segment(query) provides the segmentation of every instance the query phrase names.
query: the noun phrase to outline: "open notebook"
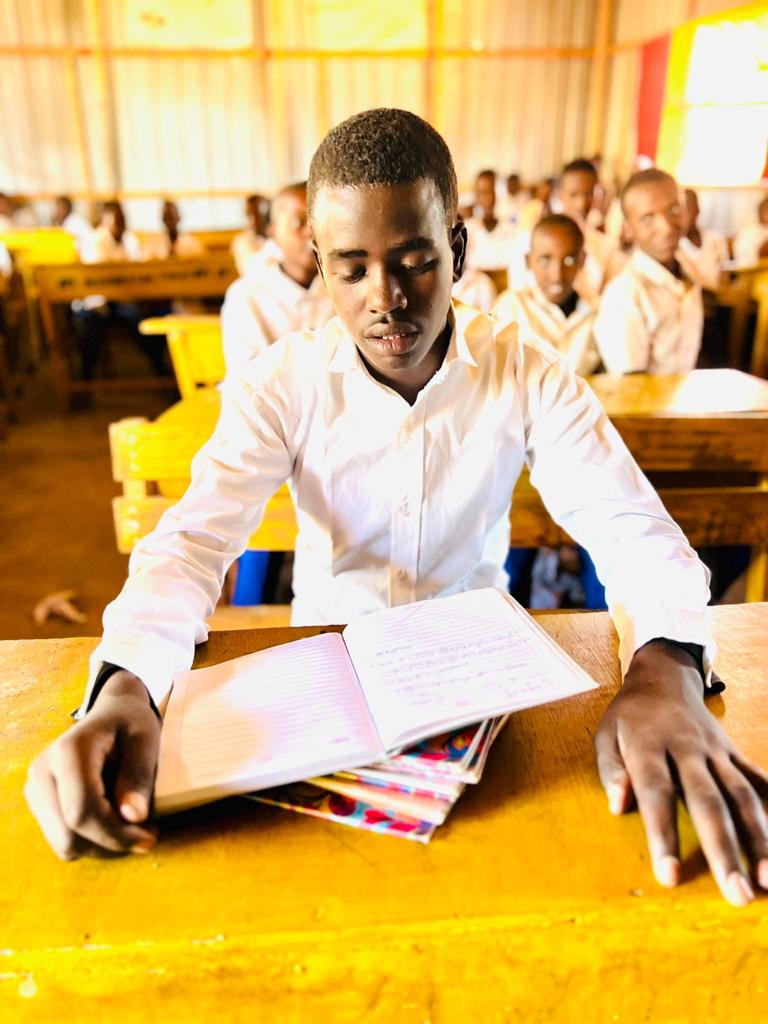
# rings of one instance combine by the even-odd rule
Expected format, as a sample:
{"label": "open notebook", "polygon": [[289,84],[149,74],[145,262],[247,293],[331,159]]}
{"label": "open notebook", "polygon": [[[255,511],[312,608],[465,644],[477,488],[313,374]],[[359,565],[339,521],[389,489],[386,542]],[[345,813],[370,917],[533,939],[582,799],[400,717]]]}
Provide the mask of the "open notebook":
{"label": "open notebook", "polygon": [[165,716],[155,790],[155,808],[161,815],[221,798],[377,762],[423,738],[481,720],[576,694],[596,685],[507,594],[485,589],[376,612],[351,622],[342,633],[326,633],[176,676]]}

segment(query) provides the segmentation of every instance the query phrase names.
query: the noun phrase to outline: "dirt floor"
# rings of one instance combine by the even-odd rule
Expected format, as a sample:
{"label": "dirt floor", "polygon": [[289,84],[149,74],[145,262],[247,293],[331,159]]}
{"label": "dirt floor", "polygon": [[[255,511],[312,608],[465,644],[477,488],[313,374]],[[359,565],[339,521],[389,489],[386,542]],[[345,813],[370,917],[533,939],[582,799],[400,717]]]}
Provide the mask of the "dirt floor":
{"label": "dirt floor", "polygon": [[[44,366],[27,382],[18,405],[16,422],[10,425],[6,439],[0,442],[0,591],[0,639],[13,639],[99,635],[103,608],[119,590],[126,575],[128,559],[116,551],[110,501],[120,488],[111,479],[107,429],[110,422],[126,416],[155,416],[173,401],[173,392],[130,392],[96,397],[92,410],[74,413],[62,413]],[[70,589],[77,593],[76,605],[87,616],[83,623],[69,623],[56,616],[37,626],[32,615],[35,605],[49,594]]]}

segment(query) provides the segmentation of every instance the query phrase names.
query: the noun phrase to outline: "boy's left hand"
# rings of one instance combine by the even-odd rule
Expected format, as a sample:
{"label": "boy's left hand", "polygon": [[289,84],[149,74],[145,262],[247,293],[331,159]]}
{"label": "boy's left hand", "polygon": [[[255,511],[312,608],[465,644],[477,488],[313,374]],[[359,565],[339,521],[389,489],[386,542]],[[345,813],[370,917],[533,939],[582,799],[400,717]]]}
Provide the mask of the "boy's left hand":
{"label": "boy's left hand", "polygon": [[636,652],[621,689],[608,707],[595,736],[599,776],[608,796],[611,811],[618,815],[631,808],[633,795],[644,823],[654,874],[661,885],[674,886],[679,881],[680,867],[676,804],[678,792],[682,795],[712,872],[725,899],[740,907],[755,897],[740,857],[740,844],[745,850],[757,885],[768,890],[768,820],[762,798],[768,796],[768,774],[741,756],[703,702],[701,674],[688,653],[663,642],[652,641]]}

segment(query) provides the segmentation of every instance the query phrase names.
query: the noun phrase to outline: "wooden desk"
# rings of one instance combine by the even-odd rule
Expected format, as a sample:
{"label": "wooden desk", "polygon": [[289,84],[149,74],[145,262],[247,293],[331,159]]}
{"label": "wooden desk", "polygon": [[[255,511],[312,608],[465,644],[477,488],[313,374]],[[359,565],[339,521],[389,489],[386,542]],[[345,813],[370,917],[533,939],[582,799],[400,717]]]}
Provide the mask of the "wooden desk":
{"label": "wooden desk", "polygon": [[[513,716],[491,754],[483,782],[468,789],[428,847],[233,800],[163,820],[158,848],[145,857],[57,862],[23,804],[22,785],[28,762],[66,726],[66,714],[80,698],[94,639],[1,642],[0,673],[5,720],[0,771],[5,828],[2,847],[0,1014],[3,1020],[80,1022],[249,1021],[256,1015],[261,1024],[395,1024],[605,1022],[759,1021],[765,1017],[766,897],[739,911],[725,904],[708,874],[688,819],[681,813],[685,885],[666,891],[653,882],[639,817],[610,818],[594,765],[592,736],[618,681],[614,636],[605,613],[544,614],[539,621],[600,684],[599,691]],[[715,607],[719,671],[730,685],[710,706],[746,756],[768,765],[768,664],[765,658],[768,605]],[[201,666],[312,631],[282,629],[214,634],[197,656]]]}
{"label": "wooden desk", "polygon": [[38,290],[43,333],[49,350],[54,382],[59,393],[66,401],[73,392],[107,389],[124,390],[128,387],[168,386],[169,382],[162,378],[152,378],[84,381],[73,379],[69,365],[69,349],[67,336],[56,319],[56,308],[91,295],[102,295],[109,301],[130,302],[164,299],[223,297],[227,287],[238,275],[230,253],[211,253],[202,257],[93,264],[77,263],[37,267],[33,276]]}
{"label": "wooden desk", "polygon": [[[768,564],[768,383],[735,370],[698,370],[686,375],[662,378],[639,375],[616,377],[601,375],[589,378],[592,386],[641,467],[653,478],[667,508],[694,546],[744,544],[754,549],[747,580],[747,600],[764,599]],[[136,541],[153,527],[163,510],[182,494],[187,484],[190,455],[209,437],[218,416],[220,396],[217,391],[201,389],[163,413],[154,425],[135,419],[111,425],[114,452],[118,435],[127,457],[151,463],[150,480],[157,482],[157,493],[148,494],[146,489],[125,487],[124,495],[113,500],[119,550],[130,551]],[[528,547],[566,543],[569,537],[551,521],[525,474],[514,494],[511,525],[511,545]],[[288,492],[283,488],[269,514],[280,529],[261,535],[259,543],[267,549],[284,550],[291,548],[295,530]],[[115,465],[115,479],[127,479],[123,469]]]}

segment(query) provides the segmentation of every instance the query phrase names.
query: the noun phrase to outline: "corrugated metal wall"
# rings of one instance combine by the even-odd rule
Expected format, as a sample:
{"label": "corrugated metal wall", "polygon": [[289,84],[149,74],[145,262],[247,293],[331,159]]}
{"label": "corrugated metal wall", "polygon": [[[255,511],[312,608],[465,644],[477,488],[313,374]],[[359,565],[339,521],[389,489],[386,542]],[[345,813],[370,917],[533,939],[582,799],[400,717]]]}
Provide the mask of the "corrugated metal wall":
{"label": "corrugated metal wall", "polygon": [[[22,193],[72,192],[176,194],[207,192],[207,197],[185,199],[184,210],[189,226],[240,221],[241,192],[273,190],[285,182],[306,176],[311,153],[328,128],[353,112],[373,106],[403,106],[431,119],[450,143],[461,182],[468,185],[480,166],[519,171],[529,180],[552,173],[583,149],[587,116],[597,0],[472,0],[388,0],[385,8],[360,0],[196,0],[184,5],[165,0],[0,0],[0,45],[94,48],[89,54],[2,56],[0,83],[0,190]],[[621,170],[621,156],[632,152],[637,74],[636,50],[611,59],[604,153]],[[726,4],[703,0],[616,0],[615,32],[620,40],[643,38]],[[188,49],[201,46],[267,49],[267,58],[233,55],[201,57]],[[157,200],[133,199],[132,218],[137,227],[155,223]],[[114,49],[134,48],[134,52],[99,56],[100,42]],[[368,52],[343,54],[351,47]],[[185,54],[167,51],[187,46]],[[85,157],[77,132],[85,139]]]}

